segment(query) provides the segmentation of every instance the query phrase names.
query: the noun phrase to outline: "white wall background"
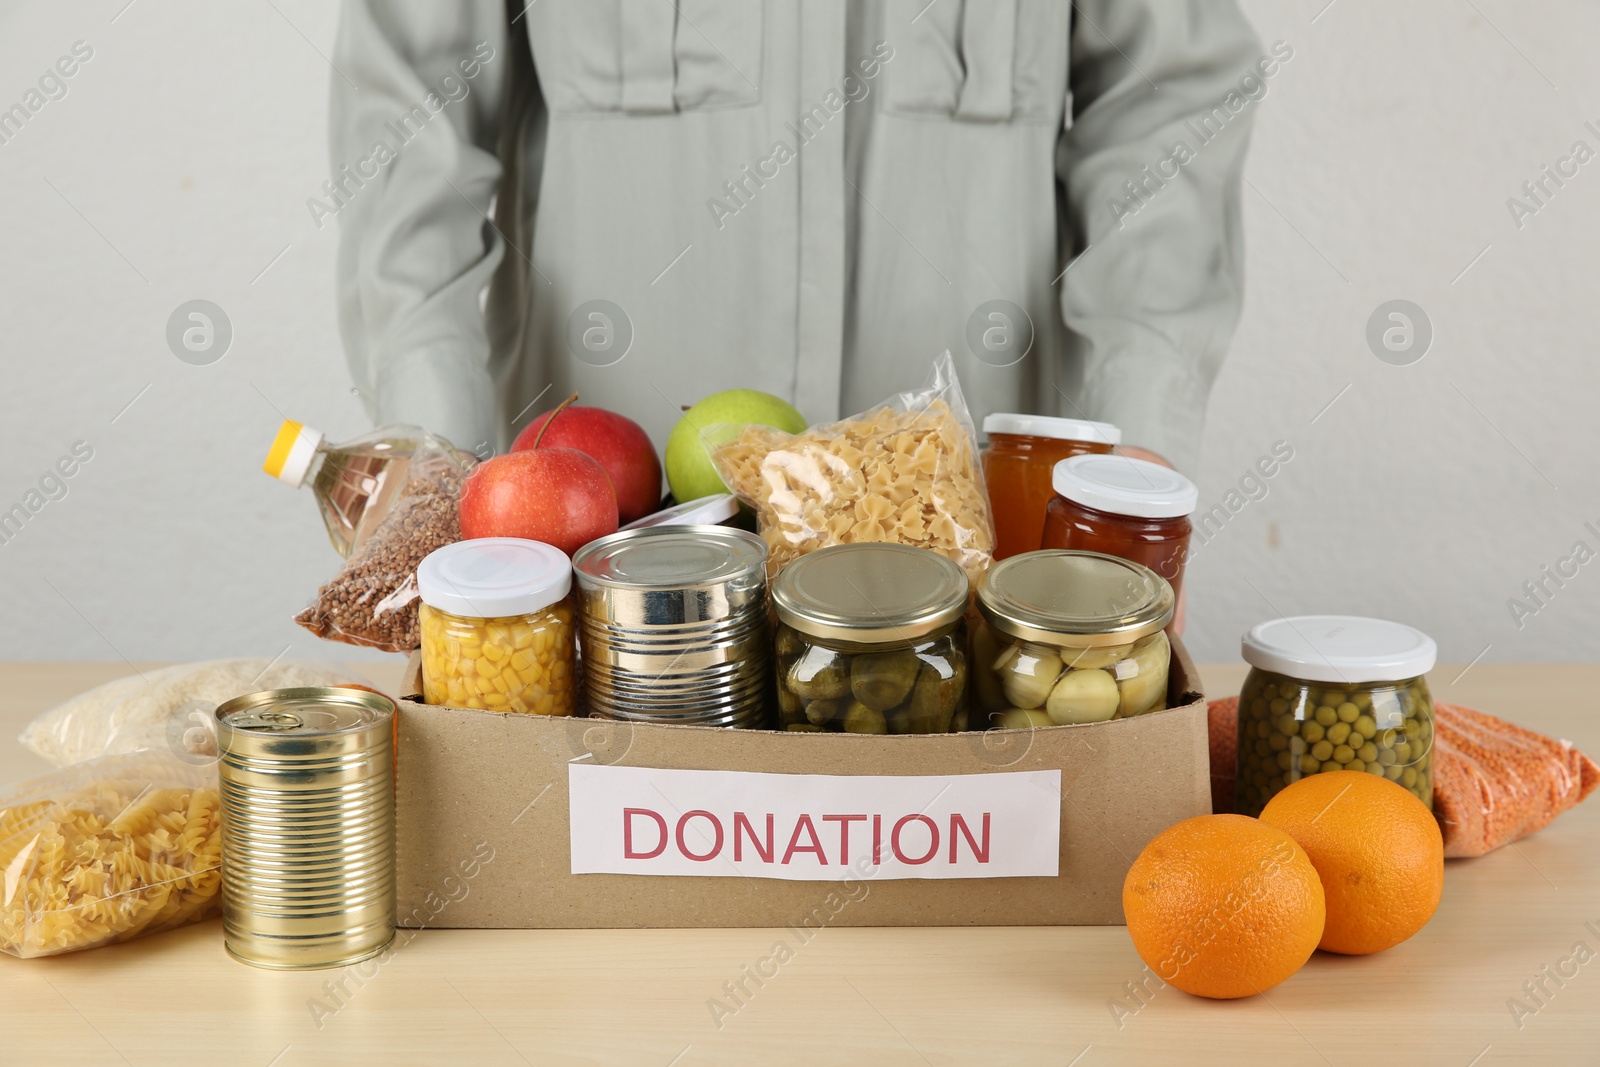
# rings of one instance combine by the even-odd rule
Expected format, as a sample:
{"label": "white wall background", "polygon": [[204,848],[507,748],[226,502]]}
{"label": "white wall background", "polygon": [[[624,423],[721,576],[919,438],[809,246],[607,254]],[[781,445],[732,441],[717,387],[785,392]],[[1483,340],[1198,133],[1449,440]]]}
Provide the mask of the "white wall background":
{"label": "white wall background", "polygon": [[[1600,650],[1600,562],[1589,564],[1519,629],[1506,600],[1581,540],[1600,551],[1600,512],[1596,268],[1600,234],[1600,159],[1589,164],[1519,230],[1504,202],[1581,138],[1600,151],[1600,74],[1592,60],[1600,7],[1576,0],[1520,5],[1508,0],[1245,0],[1262,38],[1295,47],[1259,108],[1244,203],[1249,255],[1246,314],[1212,404],[1200,481],[1204,503],[1216,503],[1277,440],[1292,443],[1296,457],[1197,556],[1191,580],[1189,641],[1201,659],[1233,660],[1242,629],[1272,614],[1335,610],[1397,617],[1434,633],[1447,660],[1593,659]],[[243,654],[342,657],[288,621],[335,565],[311,500],[261,475],[258,463],[281,417],[291,415],[341,438],[366,428],[339,353],[331,286],[335,228],[315,229],[303,205],[324,180],[327,61],[338,6],[326,0],[98,0],[70,5],[11,0],[0,9],[0,108],[9,107],[78,39],[95,55],[0,153],[0,353],[0,511],[19,501],[81,439],[95,455],[0,553],[0,658],[147,660]],[[170,312],[193,297],[216,301],[232,319],[235,340],[223,360],[200,368],[175,360],[163,336]],[[1436,333],[1427,357],[1409,367],[1380,363],[1363,337],[1373,308],[1396,297],[1422,305]]]}

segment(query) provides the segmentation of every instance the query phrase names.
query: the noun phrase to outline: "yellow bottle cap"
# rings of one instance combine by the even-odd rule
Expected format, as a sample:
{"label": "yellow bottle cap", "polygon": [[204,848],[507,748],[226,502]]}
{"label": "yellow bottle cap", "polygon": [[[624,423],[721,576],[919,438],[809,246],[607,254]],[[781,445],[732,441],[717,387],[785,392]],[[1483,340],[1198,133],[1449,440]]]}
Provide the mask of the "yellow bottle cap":
{"label": "yellow bottle cap", "polygon": [[280,427],[263,464],[263,472],[297,487],[303,484],[304,480],[323,438],[321,433],[296,421],[286,419]]}

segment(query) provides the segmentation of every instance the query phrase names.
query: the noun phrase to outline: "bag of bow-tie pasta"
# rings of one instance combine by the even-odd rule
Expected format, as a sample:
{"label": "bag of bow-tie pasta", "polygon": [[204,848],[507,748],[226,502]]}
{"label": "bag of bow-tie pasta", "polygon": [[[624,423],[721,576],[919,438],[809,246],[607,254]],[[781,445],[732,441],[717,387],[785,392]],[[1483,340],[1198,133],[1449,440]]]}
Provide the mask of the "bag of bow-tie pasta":
{"label": "bag of bow-tie pasta", "polygon": [[756,510],[759,532],[769,546],[769,575],[806,552],[834,545],[869,542],[900,543],[933,550],[961,565],[975,584],[992,560],[993,528],[971,420],[956,377],[948,351],[938,359],[924,388],[895,396],[873,410],[793,435],[765,426],[707,428],[711,455],[728,488]]}

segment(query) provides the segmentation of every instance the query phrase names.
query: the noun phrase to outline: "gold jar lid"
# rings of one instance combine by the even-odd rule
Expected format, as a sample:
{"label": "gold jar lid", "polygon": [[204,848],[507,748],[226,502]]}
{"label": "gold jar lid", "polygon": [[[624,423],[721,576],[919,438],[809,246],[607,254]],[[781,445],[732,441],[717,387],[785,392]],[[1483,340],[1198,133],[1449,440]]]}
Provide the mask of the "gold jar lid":
{"label": "gold jar lid", "polygon": [[795,630],[813,637],[869,644],[916,641],[951,625],[963,615],[969,598],[969,582],[960,565],[930,550],[889,543],[863,543],[835,546],[808,553],[788,564],[774,581],[771,596],[778,619]]}
{"label": "gold jar lid", "polygon": [[1023,640],[1083,648],[1129,643],[1164,629],[1173,617],[1175,599],[1170,584],[1147,566],[1105,554],[1078,550],[1043,550],[1017,554],[991,566],[979,584],[979,609],[991,628]]}

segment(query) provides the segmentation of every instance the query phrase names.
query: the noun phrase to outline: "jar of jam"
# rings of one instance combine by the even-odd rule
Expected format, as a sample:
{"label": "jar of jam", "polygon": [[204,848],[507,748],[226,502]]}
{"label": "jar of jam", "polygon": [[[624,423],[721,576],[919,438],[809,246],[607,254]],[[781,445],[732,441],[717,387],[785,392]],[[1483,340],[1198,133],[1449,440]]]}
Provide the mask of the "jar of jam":
{"label": "jar of jam", "polygon": [[1189,518],[1199,501],[1197,487],[1182,474],[1153,462],[1114,455],[1085,455],[1063,461],[1055,467],[1052,480],[1055,495],[1048,505],[1041,547],[1097,551],[1143,564],[1166,580],[1179,593],[1192,530]]}
{"label": "jar of jam", "polygon": [[1120,430],[1111,424],[1074,419],[995,412],[984,419],[983,430],[990,442],[980,458],[990,498],[996,537],[994,555],[996,560],[1040,548],[1046,508],[1052,496],[1052,472],[1058,462],[1079,455],[1109,453],[1121,440]]}
{"label": "jar of jam", "polygon": [[770,593],[778,624],[775,646],[778,701],[782,728],[794,732],[835,731],[876,734],[924,734],[966,730],[967,636],[964,615],[969,599],[969,582],[962,568],[942,555],[922,548],[885,543],[855,543],[819,549],[794,560],[779,573]]}
{"label": "jar of jam", "polygon": [[1239,695],[1235,811],[1255,817],[1276,792],[1306,775],[1330,771],[1358,771],[1389,778],[1432,807],[1434,709],[1424,675],[1434,666],[1437,652],[1434,640],[1407,625],[1382,620],[1347,616],[1302,616],[1261,623],[1243,635],[1242,656],[1252,666]]}
{"label": "jar of jam", "polygon": [[1130,561],[1094,552],[1043,550],[1018,555],[991,567],[980,581],[977,599],[982,618],[973,640],[974,675],[973,725],[1011,729],[1089,723],[1165,710],[1167,704],[1171,646],[1163,629],[1170,623],[1176,603],[1170,586],[1150,569]]}
{"label": "jar of jam", "polygon": [[577,674],[571,563],[563,551],[542,543],[516,538],[486,538],[460,541],[431,552],[417,568],[422,677],[425,703],[452,707],[569,717],[576,712]]}

